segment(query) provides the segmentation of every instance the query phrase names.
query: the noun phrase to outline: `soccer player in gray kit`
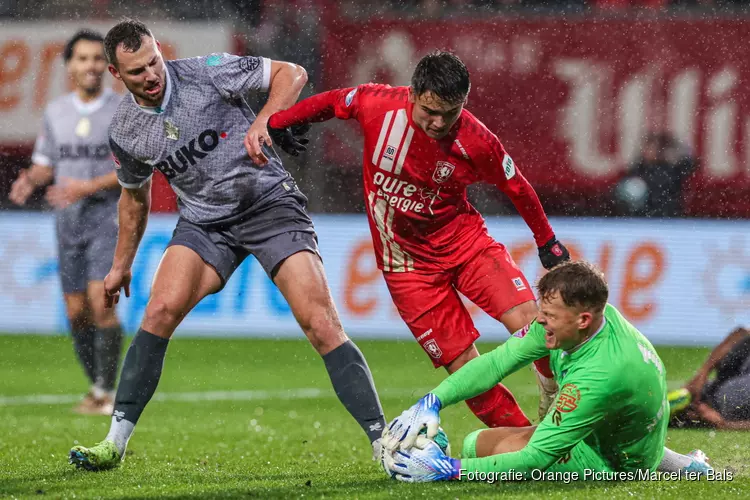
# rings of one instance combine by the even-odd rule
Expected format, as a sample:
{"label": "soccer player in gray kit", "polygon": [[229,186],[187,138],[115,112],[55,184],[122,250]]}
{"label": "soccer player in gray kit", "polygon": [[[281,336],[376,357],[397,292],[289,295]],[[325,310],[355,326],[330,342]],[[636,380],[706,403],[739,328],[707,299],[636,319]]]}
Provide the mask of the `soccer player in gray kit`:
{"label": "soccer player in gray kit", "polygon": [[[252,253],[278,287],[311,344],[322,357],[337,396],[366,433],[377,454],[385,419],[365,358],[343,330],[326,281],[313,224],[305,209],[306,201],[271,146],[267,121],[273,113],[293,105],[306,82],[306,71],[298,65],[261,58],[219,54],[164,62],[159,43],[140,21],[124,20],[112,28],[105,38],[105,50],[112,75],[123,82],[132,95],[124,99],[111,122],[110,137],[118,179],[124,188],[119,203],[120,230],[113,265],[104,282],[108,304],[117,303],[122,288],[128,296],[133,261],[146,225],[150,203],[151,176],[155,168],[164,174],[179,197],[180,218],[153,280],[150,298],[140,327],[124,359],[110,430],[104,441],[92,447],[75,446],[69,454],[71,464],[91,470],[108,469],[119,465],[138,419],[157,388],[169,339],[182,319],[205,296],[220,291],[240,263]],[[274,133],[273,143],[294,155],[303,149],[304,139],[297,140],[288,128]],[[257,114],[246,102],[252,92],[269,92],[267,103]]]}
{"label": "soccer player in gray kit", "polygon": [[107,129],[122,97],[101,85],[106,66],[102,35],[82,29],[66,43],[63,54],[66,67],[75,85],[75,90],[50,102],[45,109],[42,127],[34,148],[31,167],[22,171],[12,186],[9,200],[22,206],[37,188],[55,182],[46,189],[46,199],[56,211],[56,225],[60,279],[74,346],[79,360],[91,384],[91,389],[75,409],[78,413],[111,415],[119,358],[122,346],[122,331],[114,309],[106,308],[103,281],[112,263],[117,237],[117,202],[120,190],[112,165]]}

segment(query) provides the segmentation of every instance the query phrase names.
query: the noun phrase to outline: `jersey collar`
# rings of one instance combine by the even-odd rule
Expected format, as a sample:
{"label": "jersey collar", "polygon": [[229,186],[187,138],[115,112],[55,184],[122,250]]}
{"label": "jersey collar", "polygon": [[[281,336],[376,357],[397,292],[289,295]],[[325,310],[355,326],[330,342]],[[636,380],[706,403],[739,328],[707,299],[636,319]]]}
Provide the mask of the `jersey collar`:
{"label": "jersey collar", "polygon": [[92,114],[102,108],[106,101],[113,92],[110,88],[104,88],[100,96],[93,100],[88,102],[85,102],[81,100],[77,93],[72,93],[72,101],[75,108],[79,114],[86,115]]}
{"label": "jersey collar", "polygon": [[165,90],[163,99],[161,105],[152,107],[144,106],[140,106],[135,99],[134,95],[131,92],[131,97],[134,103],[144,112],[148,114],[156,114],[156,115],[164,113],[165,109],[166,109],[170,99],[172,90],[172,82],[168,66],[165,70],[166,76]]}

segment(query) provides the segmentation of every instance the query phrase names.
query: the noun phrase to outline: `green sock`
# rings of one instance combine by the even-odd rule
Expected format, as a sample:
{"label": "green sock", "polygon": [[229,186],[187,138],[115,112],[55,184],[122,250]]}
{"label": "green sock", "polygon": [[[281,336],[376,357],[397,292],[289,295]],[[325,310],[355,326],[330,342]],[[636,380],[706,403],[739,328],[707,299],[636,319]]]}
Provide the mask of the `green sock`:
{"label": "green sock", "polygon": [[467,435],[463,442],[461,457],[462,459],[471,458],[477,458],[476,449],[477,440],[479,435],[484,429],[479,429],[474,431]]}

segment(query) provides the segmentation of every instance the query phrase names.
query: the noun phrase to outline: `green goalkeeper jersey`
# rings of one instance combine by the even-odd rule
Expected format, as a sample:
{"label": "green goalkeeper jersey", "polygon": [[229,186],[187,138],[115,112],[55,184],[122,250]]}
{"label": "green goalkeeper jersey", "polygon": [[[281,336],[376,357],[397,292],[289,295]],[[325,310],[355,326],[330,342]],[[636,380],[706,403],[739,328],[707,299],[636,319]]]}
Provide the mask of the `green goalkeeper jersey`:
{"label": "green goalkeeper jersey", "polygon": [[537,359],[549,354],[554,375],[560,389],[553,407],[538,427],[526,447],[520,451],[481,458],[463,459],[460,466],[468,471],[497,472],[544,470],[566,457],[579,442],[592,450],[614,471],[655,470],[662,458],[669,414],[665,370],[651,343],[612,306],[607,304],[602,327],[592,337],[572,351],[550,350],[545,347],[544,328],[536,322],[513,336],[502,346],[473,360],[445,380],[433,391],[444,407],[485,392],[507,376]]}

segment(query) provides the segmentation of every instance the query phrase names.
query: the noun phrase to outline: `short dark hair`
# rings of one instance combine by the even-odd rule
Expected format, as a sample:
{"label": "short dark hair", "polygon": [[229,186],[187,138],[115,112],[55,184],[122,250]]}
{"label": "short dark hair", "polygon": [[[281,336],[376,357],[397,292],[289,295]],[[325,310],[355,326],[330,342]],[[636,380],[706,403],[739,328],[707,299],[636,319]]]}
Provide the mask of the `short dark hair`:
{"label": "short dark hair", "polygon": [[469,93],[470,87],[470,79],[468,70],[459,57],[452,53],[445,51],[436,51],[424,56],[418,63],[411,78],[411,86],[415,94],[419,96],[429,91],[447,103],[456,104],[463,101]]}
{"label": "short dark hair", "polygon": [[134,52],[140,49],[142,41],[142,37],[147,36],[153,38],[153,34],[143,22],[128,18],[121,21],[109,30],[104,40],[105,54],[110,64],[117,66],[116,51],[117,47],[122,44],[125,51],[130,51]]}
{"label": "short dark hair", "polygon": [[77,43],[82,40],[103,43],[104,39],[102,35],[95,31],[87,29],[81,29],[72,36],[67,42],[63,51],[63,58],[66,63],[72,59],[74,48]]}
{"label": "short dark hair", "polygon": [[608,285],[602,272],[592,264],[584,261],[567,261],[553,268],[538,281],[537,289],[541,300],[549,300],[552,295],[559,293],[564,304],[569,307],[579,307],[594,312],[600,312],[604,310],[608,299]]}

